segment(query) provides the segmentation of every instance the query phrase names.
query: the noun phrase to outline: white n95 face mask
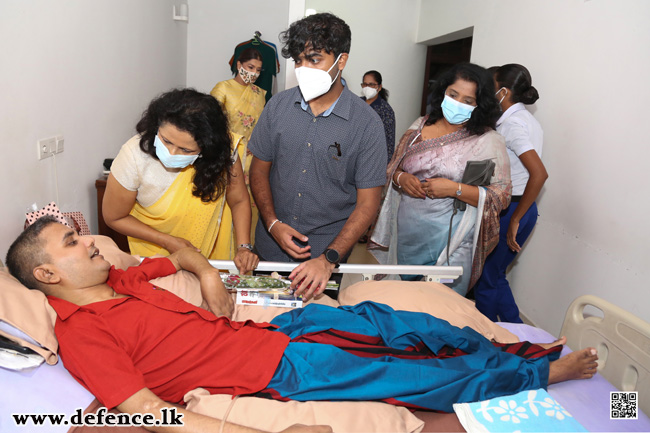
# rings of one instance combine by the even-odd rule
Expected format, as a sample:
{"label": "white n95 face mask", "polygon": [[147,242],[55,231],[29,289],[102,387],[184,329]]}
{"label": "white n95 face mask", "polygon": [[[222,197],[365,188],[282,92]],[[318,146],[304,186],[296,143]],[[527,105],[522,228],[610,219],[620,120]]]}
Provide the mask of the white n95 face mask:
{"label": "white n95 face mask", "polygon": [[307,67],[303,66],[295,69],[296,76],[300,90],[305,101],[307,102],[320,96],[328,92],[331,86],[338,76],[340,72],[340,70],[332,81],[329,73],[333,67],[337,64],[341,55],[340,53],[333,65],[326,71],[319,69]]}
{"label": "white n95 face mask", "polygon": [[362,92],[368,101],[369,100],[373,98],[377,95],[378,91],[377,89],[370,87],[364,87],[366,88],[362,88]]}

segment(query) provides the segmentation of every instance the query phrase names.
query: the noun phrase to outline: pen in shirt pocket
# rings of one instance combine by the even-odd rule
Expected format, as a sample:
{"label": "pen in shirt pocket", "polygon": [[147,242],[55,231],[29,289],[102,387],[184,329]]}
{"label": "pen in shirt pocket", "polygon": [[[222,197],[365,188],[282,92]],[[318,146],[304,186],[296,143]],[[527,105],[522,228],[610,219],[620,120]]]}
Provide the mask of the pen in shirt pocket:
{"label": "pen in shirt pocket", "polygon": [[[341,145],[337,142],[333,143],[335,144],[329,146],[329,148],[335,148],[337,152],[337,156],[340,157],[342,156],[341,147]],[[339,159],[335,157],[334,157],[334,159]]]}

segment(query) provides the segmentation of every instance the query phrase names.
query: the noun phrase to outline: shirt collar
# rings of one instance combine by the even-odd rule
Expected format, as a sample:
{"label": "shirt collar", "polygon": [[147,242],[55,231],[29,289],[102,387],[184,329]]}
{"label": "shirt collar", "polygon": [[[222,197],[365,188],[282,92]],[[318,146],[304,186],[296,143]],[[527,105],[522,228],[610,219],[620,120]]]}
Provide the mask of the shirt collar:
{"label": "shirt collar", "polygon": [[52,296],[47,296],[49,304],[53,307],[57,314],[59,318],[63,321],[67,320],[69,317],[81,308],[80,306],[56,297]]}
{"label": "shirt collar", "polygon": [[497,121],[497,126],[501,125],[505,120],[515,113],[522,110],[525,110],[525,106],[523,103],[519,102],[513,105],[506,110]]}
{"label": "shirt collar", "polygon": [[[351,93],[348,88],[345,79],[341,78],[341,81],[344,87],[342,92],[334,103],[324,112],[319,116],[326,117],[333,113],[338,116],[347,120],[349,117],[351,97]],[[303,98],[301,93],[298,88],[298,100],[300,103],[302,109],[306,112],[310,112],[308,103]]]}
{"label": "shirt collar", "polygon": [[369,105],[374,108],[375,107],[380,106],[382,103],[382,98],[379,96]]}

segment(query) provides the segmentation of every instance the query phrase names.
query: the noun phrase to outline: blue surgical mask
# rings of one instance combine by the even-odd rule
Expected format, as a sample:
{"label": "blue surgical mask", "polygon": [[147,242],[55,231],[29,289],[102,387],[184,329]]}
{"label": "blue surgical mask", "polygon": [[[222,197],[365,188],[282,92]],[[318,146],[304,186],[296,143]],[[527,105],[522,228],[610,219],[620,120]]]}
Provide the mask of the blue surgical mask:
{"label": "blue surgical mask", "polygon": [[443,101],[441,105],[444,116],[450,124],[456,125],[461,124],[469,120],[473,111],[477,107],[462,103],[457,101],[445,94]]}
{"label": "blue surgical mask", "polygon": [[166,146],[162,142],[156,134],[154,141],[154,145],[156,149],[156,155],[163,165],[168,168],[184,168],[194,163],[199,156],[198,154],[194,155],[171,155]]}

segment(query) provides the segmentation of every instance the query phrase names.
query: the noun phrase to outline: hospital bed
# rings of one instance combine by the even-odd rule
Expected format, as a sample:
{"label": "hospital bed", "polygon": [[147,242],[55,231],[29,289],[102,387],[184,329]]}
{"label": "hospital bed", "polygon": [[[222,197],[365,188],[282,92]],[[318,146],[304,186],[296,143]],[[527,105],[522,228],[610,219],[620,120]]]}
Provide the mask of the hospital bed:
{"label": "hospital bed", "polygon": [[[600,352],[599,374],[590,380],[570,381],[549,386],[548,392],[589,431],[650,431],[650,420],[646,414],[650,413],[650,325],[609,303],[593,296],[582,296],[569,307],[561,333],[569,338],[562,353],[590,346],[596,347]],[[20,372],[0,368],[0,432],[35,432],[35,425],[17,426],[12,415],[20,413],[55,414],[73,415],[76,410],[98,406],[92,395],[74,380],[59,361],[56,365],[43,364],[36,368]],[[394,409],[401,418],[396,425],[381,421],[382,408],[389,405],[382,403],[362,403],[374,405],[360,409],[354,405],[355,421],[338,431],[383,431],[387,428],[404,431],[463,431],[456,415],[417,411],[412,413],[403,408]],[[360,275],[367,293],[374,293],[372,275],[393,273],[424,274],[431,283],[399,282],[403,285],[426,284],[437,287],[436,281],[448,281],[458,277],[463,269],[450,267],[425,267],[421,269],[406,269],[374,265],[343,264],[338,270],[343,273],[354,273]],[[610,403],[610,391],[638,391],[639,406],[645,413],[639,411],[637,420],[611,420],[609,415]],[[500,324],[521,339],[540,343],[554,341],[554,337],[542,329],[522,324]],[[225,406],[231,417],[238,410],[243,411],[245,420],[248,416],[243,408],[246,402],[227,399]],[[292,269],[292,264],[261,262],[259,270],[286,271]],[[83,431],[66,425],[54,426],[46,422],[40,431],[54,432]],[[354,403],[333,403],[338,406],[320,412],[332,412],[332,422],[342,417],[340,408]],[[233,262],[212,262],[218,269],[235,270]],[[603,313],[596,316],[584,312],[594,308]],[[372,417],[379,419],[379,425],[369,426]],[[143,432],[143,428],[129,427],[126,431]],[[105,249],[100,246],[103,254],[111,261]],[[349,287],[342,290],[341,299],[346,292]],[[323,423],[323,416],[314,418]],[[281,406],[289,403],[272,402]],[[302,406],[306,403],[291,402]],[[91,431],[102,431],[93,427]],[[385,299],[371,299],[380,302]],[[214,413],[218,417],[225,414]],[[409,290],[404,290],[408,297]]]}

